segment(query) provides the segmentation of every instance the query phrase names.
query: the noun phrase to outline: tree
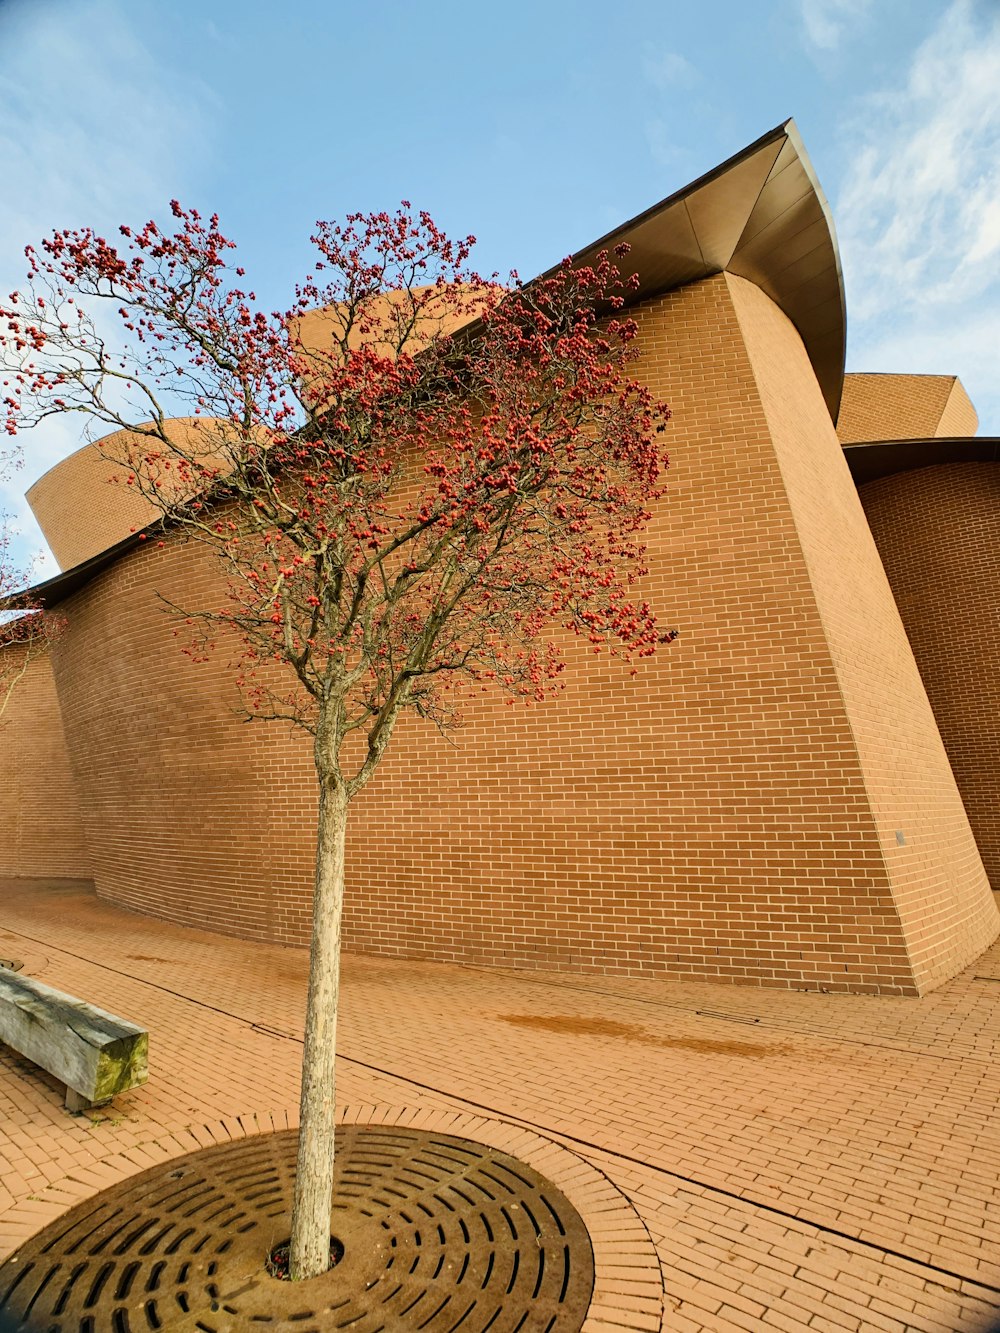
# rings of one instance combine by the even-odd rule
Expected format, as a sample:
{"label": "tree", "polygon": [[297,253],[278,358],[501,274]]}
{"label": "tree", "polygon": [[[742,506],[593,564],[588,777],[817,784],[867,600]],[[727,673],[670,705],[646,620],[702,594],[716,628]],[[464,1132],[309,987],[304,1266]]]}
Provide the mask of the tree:
{"label": "tree", "polygon": [[[14,546],[14,531],[10,515],[0,511],[0,726],[16,687],[26,674],[33,660],[47,649],[60,627],[58,618],[44,613],[28,592],[32,569],[17,559]],[[0,449],[0,480],[22,464],[19,452]]]}
{"label": "tree", "polygon": [[[7,430],[36,426],[53,414],[79,413],[103,427],[133,431],[127,475],[165,519],[213,548],[228,575],[225,607],[177,607],[193,629],[193,656],[224,642],[239,645],[238,685],[252,716],[290,721],[311,733],[319,792],[314,904],[291,1265],[293,1278],[314,1276],[327,1268],[335,1112],[334,1073],[346,827],[350,802],[371,779],[405,707],[447,729],[459,723],[458,701],[467,690],[498,688],[510,699],[541,700],[559,685],[564,659],[550,631],[563,628],[627,659],[644,656],[668,639],[631,586],[644,572],[641,536],[664,462],[657,438],[669,413],[627,374],[636,327],[620,314],[629,290],[606,252],[590,266],[564,265],[528,286],[481,279],[467,264],[474,237],[455,243],[405,202],[396,214],[351,215],[343,225],[317,224],[315,268],[288,311],[266,315],[242,286],[217,221],[172,204],[175,230],[123,228],[120,249],[87,230],[55,232],[30,258],[28,285],[1,310],[8,330]],[[119,317],[113,346],[96,321],[100,306]],[[182,435],[171,424],[181,409],[189,419]]]}

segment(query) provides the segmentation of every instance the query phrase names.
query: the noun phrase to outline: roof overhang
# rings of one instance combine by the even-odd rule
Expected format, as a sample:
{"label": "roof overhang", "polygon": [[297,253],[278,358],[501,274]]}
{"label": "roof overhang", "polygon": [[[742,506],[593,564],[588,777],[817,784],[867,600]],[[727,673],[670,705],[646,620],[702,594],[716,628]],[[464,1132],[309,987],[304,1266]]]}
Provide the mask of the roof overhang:
{"label": "roof overhang", "polygon": [[935,438],[866,442],[842,446],[856,485],[860,486],[887,476],[936,465],[977,462],[1000,462],[1000,437],[933,437]]}
{"label": "roof overhang", "polygon": [[[162,520],[158,519],[145,529],[131,533],[127,537],[68,570],[62,572],[6,600],[12,601],[27,594],[34,605],[51,609],[88,584],[93,577],[132,549],[145,543],[151,533],[162,531]],[[0,611],[4,610],[4,600],[0,598]]]}
{"label": "roof overhang", "polygon": [[832,417],[836,422],[843,388],[846,338],[846,308],[839,252],[831,212],[793,121],[789,120],[699,179],[573,255],[574,262],[586,263],[600,252],[626,241],[632,250],[618,265],[626,275],[639,275],[638,299],[648,298],[724,271],[736,274],[754,282],[783,310],[801,335]]}

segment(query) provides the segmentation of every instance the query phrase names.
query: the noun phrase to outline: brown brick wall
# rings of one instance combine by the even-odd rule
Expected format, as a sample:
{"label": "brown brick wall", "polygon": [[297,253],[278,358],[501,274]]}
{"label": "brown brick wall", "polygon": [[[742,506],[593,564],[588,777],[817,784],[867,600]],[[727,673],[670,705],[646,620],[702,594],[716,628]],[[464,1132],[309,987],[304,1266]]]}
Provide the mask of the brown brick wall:
{"label": "brown brick wall", "polygon": [[930,699],[979,848],[994,889],[1000,890],[1000,679],[996,667],[1000,621],[1000,466],[971,462],[930,467],[879,479],[862,487],[860,496]]}
{"label": "brown brick wall", "polygon": [[[701,977],[778,985],[913,992],[929,973],[913,974],[857,744],[757,381],[775,370],[748,357],[728,280],[718,276],[640,307],[644,376],[672,402],[670,494],[652,529],[649,594],[682,638],[629,679],[627,671],[572,644],[567,689],[554,704],[509,708],[489,696],[473,700],[454,748],[416,718],[406,718],[377,777],[352,810],[346,943],[353,949],[477,963]],[[86,816],[99,892],[131,907],[258,938],[306,942],[315,789],[306,737],[236,720],[223,659],[196,668],[180,656],[153,593],[211,604],[218,596],[213,573],[195,547],[172,538],[164,550],[138,549],[99,576],[66,606],[71,630],[55,651],[67,734],[88,794]],[[799,341],[781,324],[782,353],[798,366],[789,404],[812,413],[818,393]],[[816,478],[844,465],[828,424]],[[964,862],[954,891],[958,916],[977,889]],[[960,842],[949,805],[940,836]]]}
{"label": "brown brick wall", "polygon": [[[90,878],[90,868],[49,657],[36,656],[15,686],[0,724],[0,876]],[[7,675],[6,665],[23,663],[24,648],[1,649],[3,675]]]}
{"label": "brown brick wall", "polygon": [[955,973],[991,943],[1000,926],[980,858],[912,652],[847,465],[799,339],[786,317],[753,285],[733,277],[730,282],[765,411],[860,763],[884,862],[919,988],[926,991]]}
{"label": "brown brick wall", "polygon": [[859,373],[845,376],[843,395],[837,423],[837,433],[842,444],[882,440],[946,437],[950,435],[974,435],[978,427],[978,417],[961,383],[954,375],[873,374]]}

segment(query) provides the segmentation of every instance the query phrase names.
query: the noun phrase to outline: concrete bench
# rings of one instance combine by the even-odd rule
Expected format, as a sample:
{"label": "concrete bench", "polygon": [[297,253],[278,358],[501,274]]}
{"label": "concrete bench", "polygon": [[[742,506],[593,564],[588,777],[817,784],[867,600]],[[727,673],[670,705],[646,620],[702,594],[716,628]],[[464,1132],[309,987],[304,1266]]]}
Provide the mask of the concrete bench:
{"label": "concrete bench", "polygon": [[73,1113],[109,1102],[113,1096],[147,1081],[148,1033],[139,1027],[33,979],[5,969],[0,969],[0,1041],[59,1079],[66,1087],[65,1106]]}

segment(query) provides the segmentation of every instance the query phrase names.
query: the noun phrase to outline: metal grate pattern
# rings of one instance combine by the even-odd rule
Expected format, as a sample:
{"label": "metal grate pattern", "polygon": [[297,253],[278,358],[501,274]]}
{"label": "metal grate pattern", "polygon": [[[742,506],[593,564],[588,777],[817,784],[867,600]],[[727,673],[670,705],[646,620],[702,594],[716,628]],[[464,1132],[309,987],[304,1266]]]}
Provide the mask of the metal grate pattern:
{"label": "metal grate pattern", "polygon": [[519,1160],[466,1139],[390,1126],[346,1126],[338,1129],[333,1233],[345,1248],[342,1261],[328,1273],[305,1284],[280,1282],[264,1272],[265,1255],[288,1237],[296,1137],[291,1131],[216,1147],[156,1167],[78,1206],[38,1234],[0,1267],[0,1309],[17,1333],[247,1333],[320,1333],[343,1329],[356,1333],[579,1333],[594,1289],[593,1251],[584,1224],[568,1200],[547,1180]]}

